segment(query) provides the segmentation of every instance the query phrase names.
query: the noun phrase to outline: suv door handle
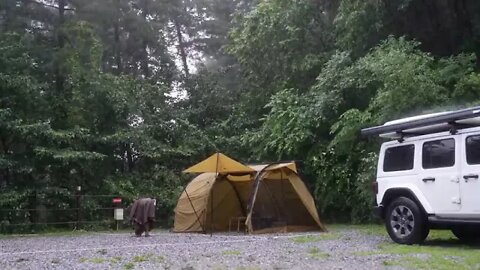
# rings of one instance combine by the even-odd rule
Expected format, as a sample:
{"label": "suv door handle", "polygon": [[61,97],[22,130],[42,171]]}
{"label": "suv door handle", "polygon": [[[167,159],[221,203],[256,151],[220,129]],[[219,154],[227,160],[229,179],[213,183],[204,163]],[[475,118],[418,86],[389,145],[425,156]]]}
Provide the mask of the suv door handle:
{"label": "suv door handle", "polygon": [[435,182],[435,178],[433,177],[426,177],[428,178],[423,178],[422,181],[425,182],[432,181],[430,182]]}
{"label": "suv door handle", "polygon": [[464,175],[463,177],[467,182],[468,180],[469,179],[478,179],[479,177],[479,175],[477,174],[471,174],[467,175]]}

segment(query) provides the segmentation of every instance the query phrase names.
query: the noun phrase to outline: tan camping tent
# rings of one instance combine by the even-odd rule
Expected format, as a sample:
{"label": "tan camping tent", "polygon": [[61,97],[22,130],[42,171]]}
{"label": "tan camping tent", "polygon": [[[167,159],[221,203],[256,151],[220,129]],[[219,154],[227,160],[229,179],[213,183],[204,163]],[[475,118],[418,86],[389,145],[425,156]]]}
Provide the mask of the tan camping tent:
{"label": "tan camping tent", "polygon": [[252,233],[303,231],[322,231],[326,230],[320,221],[313,198],[303,182],[298,175],[296,166],[294,162],[288,163],[265,165],[249,166],[254,173],[229,173],[225,171],[221,173],[208,172],[201,174],[192,180],[183,191],[178,201],[175,211],[174,232],[204,232],[236,230],[240,228]]}

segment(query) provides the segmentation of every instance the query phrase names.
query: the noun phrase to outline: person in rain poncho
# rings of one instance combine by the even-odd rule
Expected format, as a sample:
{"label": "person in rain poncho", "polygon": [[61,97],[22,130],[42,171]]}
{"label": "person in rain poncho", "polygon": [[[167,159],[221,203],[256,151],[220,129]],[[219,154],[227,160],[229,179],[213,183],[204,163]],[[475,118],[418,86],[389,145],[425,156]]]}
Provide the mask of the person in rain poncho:
{"label": "person in rain poncho", "polygon": [[130,215],[130,219],[134,226],[135,236],[140,237],[145,231],[145,237],[151,236],[148,234],[152,230],[155,219],[155,212],[156,200],[149,198],[140,198],[135,201],[131,207],[129,217]]}

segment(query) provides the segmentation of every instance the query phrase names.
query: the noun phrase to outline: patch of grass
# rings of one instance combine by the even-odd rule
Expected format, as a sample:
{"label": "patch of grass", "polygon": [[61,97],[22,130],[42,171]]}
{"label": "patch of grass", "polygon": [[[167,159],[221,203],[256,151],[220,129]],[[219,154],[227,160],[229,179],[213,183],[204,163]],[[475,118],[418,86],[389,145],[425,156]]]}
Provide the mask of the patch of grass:
{"label": "patch of grass", "polygon": [[354,255],[365,256],[384,254],[401,255],[401,258],[384,261],[383,264],[387,266],[397,266],[414,269],[454,269],[459,270],[480,269],[479,247],[469,246],[463,245],[460,241],[456,239],[450,231],[440,230],[432,230],[424,245],[402,245],[391,242],[380,244],[377,250],[358,252]]}
{"label": "patch of grass", "polygon": [[163,262],[165,261],[165,257],[161,256],[157,256],[153,254],[149,253],[147,254],[134,256],[132,262],[137,263],[139,263],[147,261],[159,262]]}
{"label": "patch of grass", "polygon": [[309,243],[322,241],[327,240],[332,240],[337,239],[341,236],[337,233],[320,233],[322,234],[308,235],[297,236],[292,238],[292,241],[297,244]]}
{"label": "patch of grass", "polygon": [[164,262],[165,262],[166,258],[165,260],[165,257],[161,256],[154,256],[153,255],[152,260],[159,263]]}
{"label": "patch of grass", "polygon": [[241,253],[240,251],[236,250],[226,250],[228,251],[223,251],[222,254],[225,255],[240,255]]}
{"label": "patch of grass", "polygon": [[[31,233],[17,234],[19,233],[11,234],[0,234],[0,239],[6,239],[26,237],[55,237],[72,236],[87,235],[97,233],[126,233],[131,232],[131,228],[120,229],[119,231],[113,230],[108,230],[103,228],[98,230],[82,230],[84,229],[76,230],[55,229],[51,229],[44,231],[39,231],[35,233]],[[162,230],[157,230],[160,231]]]}
{"label": "patch of grass", "polygon": [[308,250],[309,257],[316,259],[325,259],[329,257],[330,255],[327,253],[321,252],[321,250],[317,247],[313,247]]}
{"label": "patch of grass", "polygon": [[[387,232],[385,226],[382,224],[331,224],[326,227],[332,233],[337,233],[343,231],[356,230],[364,234],[369,235],[382,236],[386,236]],[[439,239],[437,238],[446,239],[456,239],[450,230],[431,230],[428,239]]]}
{"label": "patch of grass", "polygon": [[126,270],[130,270],[134,269],[135,265],[133,262],[129,262],[125,264],[124,264],[123,268]]}
{"label": "patch of grass", "polygon": [[384,261],[381,263],[385,266],[395,266],[396,264],[391,261]]}
{"label": "patch of grass", "polygon": [[103,258],[93,258],[89,260],[89,262],[97,264],[100,264],[106,262],[107,260]]}
{"label": "patch of grass", "polygon": [[[361,256],[368,256],[384,254],[400,255],[400,258],[389,260],[382,262],[386,266],[398,266],[411,269],[454,269],[459,270],[476,269],[480,269],[480,261],[479,257],[480,251],[479,247],[463,245],[449,230],[432,230],[424,244],[420,245],[402,245],[391,242],[383,243],[376,250],[355,252],[354,255]],[[333,230],[341,230],[356,229],[366,234],[373,235],[387,235],[386,231],[383,225],[335,225]]]}
{"label": "patch of grass", "polygon": [[136,263],[144,262],[149,260],[150,258],[150,256],[146,255],[136,255],[138,256],[134,256],[132,261]]}
{"label": "patch of grass", "polygon": [[391,243],[387,243],[380,245],[379,249],[380,249],[379,253],[386,254],[384,253],[403,255],[401,258],[387,262],[389,263],[409,268],[420,269],[454,269],[459,270],[476,269],[480,269],[479,249],[477,248],[461,245],[453,245],[448,246],[444,245],[432,245],[427,242],[426,245],[414,245],[410,246]]}
{"label": "patch of grass", "polygon": [[350,230],[356,230],[368,235],[386,235],[386,231],[384,225],[380,224],[329,224],[331,225],[327,225],[327,228],[330,232],[334,232]]}
{"label": "patch of grass", "polygon": [[72,236],[76,236],[88,234],[92,234],[89,232],[82,230],[71,231],[61,230],[53,230],[51,231],[35,233],[27,234],[29,233],[23,234],[0,234],[0,239],[11,239],[27,237],[57,237]]}
{"label": "patch of grass", "polygon": [[122,257],[118,256],[114,256],[116,257],[111,258],[110,262],[113,263],[119,263],[122,259]]}
{"label": "patch of grass", "polygon": [[435,241],[440,240],[457,240],[457,239],[450,230],[431,230],[427,239],[427,241],[431,240]]}
{"label": "patch of grass", "polygon": [[107,259],[103,258],[95,257],[93,258],[80,258],[80,262],[83,263],[90,263],[99,264],[107,262]]}
{"label": "patch of grass", "polygon": [[252,266],[242,266],[235,269],[238,270],[258,270],[262,269],[260,267]]}

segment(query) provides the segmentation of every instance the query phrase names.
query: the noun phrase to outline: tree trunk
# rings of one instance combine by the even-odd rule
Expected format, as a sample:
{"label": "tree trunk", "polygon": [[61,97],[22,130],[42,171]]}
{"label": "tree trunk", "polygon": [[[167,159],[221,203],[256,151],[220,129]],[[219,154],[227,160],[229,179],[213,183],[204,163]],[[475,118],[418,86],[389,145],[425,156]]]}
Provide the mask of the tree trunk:
{"label": "tree trunk", "polygon": [[127,171],[132,173],[134,165],[132,153],[131,148],[131,144],[129,143],[125,145],[126,147],[127,161],[128,169]]}
{"label": "tree trunk", "polygon": [[[57,47],[60,52],[63,48],[65,43],[65,37],[62,28],[65,22],[65,11],[66,1],[68,0],[58,0],[58,22],[56,31],[57,33]],[[60,65],[59,60],[57,60],[55,64],[56,89],[58,92],[63,94],[64,87],[64,83],[65,79],[62,71]]]}
{"label": "tree trunk", "polygon": [[[8,168],[1,170],[0,171],[0,189],[6,188],[8,186],[9,182],[10,173]],[[8,153],[8,148],[7,143],[5,138],[1,138],[0,140],[2,152],[4,155],[6,157]]]}
{"label": "tree trunk", "polygon": [[[148,79],[150,76],[149,68],[148,61],[149,63],[148,44],[148,40],[146,36],[143,37],[142,46],[142,53],[141,68],[145,79]],[[148,9],[147,2],[148,1],[144,0],[143,3],[144,4],[142,8],[142,15],[146,26],[148,23],[147,17],[148,15]]]}
{"label": "tree trunk", "polygon": [[11,30],[13,18],[13,3],[16,1],[11,1],[8,0],[4,1],[4,15],[2,31],[5,32],[9,32],[7,31]]}
{"label": "tree trunk", "polygon": [[188,79],[189,75],[189,70],[187,60],[187,56],[185,43],[184,43],[180,24],[177,16],[176,18],[175,16],[174,23],[175,27],[178,41],[179,42],[178,49],[182,62],[185,75],[186,79]]}
{"label": "tree trunk", "polygon": [[141,68],[145,79],[148,79],[150,76],[149,68],[148,63],[148,42],[145,40],[143,40],[142,45],[142,52],[143,56],[142,57]]}
{"label": "tree trunk", "polygon": [[116,12],[114,20],[114,54],[116,65],[116,74],[119,75],[123,72],[122,68],[121,50],[120,39],[120,25],[119,27],[120,21],[120,5],[119,0],[115,0]]}

